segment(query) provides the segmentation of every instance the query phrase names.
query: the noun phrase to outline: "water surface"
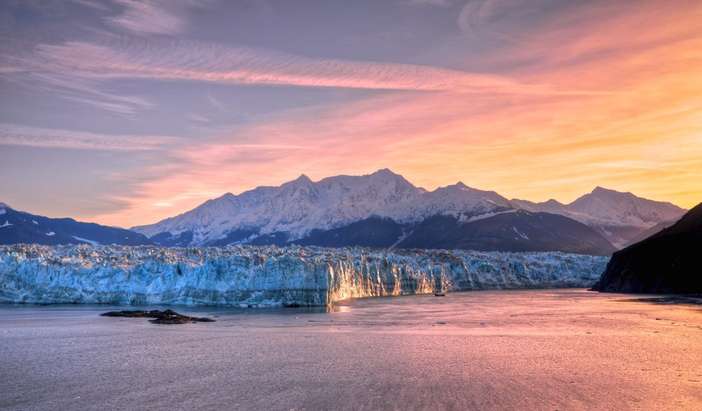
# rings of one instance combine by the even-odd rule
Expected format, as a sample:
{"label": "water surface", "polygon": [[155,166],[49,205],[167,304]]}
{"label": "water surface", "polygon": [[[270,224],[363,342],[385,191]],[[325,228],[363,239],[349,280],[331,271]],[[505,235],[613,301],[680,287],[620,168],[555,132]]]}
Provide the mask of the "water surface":
{"label": "water surface", "polygon": [[456,292],[445,297],[423,296],[358,300],[342,304],[330,312],[294,309],[268,310],[178,309],[184,313],[216,316],[217,322],[169,326],[152,325],[145,319],[106,318],[98,315],[112,307],[98,306],[0,306],[0,408],[9,410],[56,409],[354,409],[702,409],[702,306],[637,301],[635,297],[615,294],[601,294],[580,290]]}

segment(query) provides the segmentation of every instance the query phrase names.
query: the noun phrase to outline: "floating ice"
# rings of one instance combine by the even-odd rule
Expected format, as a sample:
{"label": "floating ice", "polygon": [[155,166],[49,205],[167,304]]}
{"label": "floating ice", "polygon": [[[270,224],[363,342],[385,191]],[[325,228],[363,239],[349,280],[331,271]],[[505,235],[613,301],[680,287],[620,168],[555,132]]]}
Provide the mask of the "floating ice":
{"label": "floating ice", "polygon": [[555,252],[537,253],[515,253],[427,250],[375,250],[360,248],[329,249],[316,247],[232,246],[221,248],[175,248],[77,245],[72,246],[13,245],[0,247],[0,302],[49,303],[172,304],[242,306],[279,306],[283,305],[324,306],[343,299],[376,296],[430,293],[439,288],[449,291],[520,288],[588,287],[596,281],[606,265],[608,258]]}

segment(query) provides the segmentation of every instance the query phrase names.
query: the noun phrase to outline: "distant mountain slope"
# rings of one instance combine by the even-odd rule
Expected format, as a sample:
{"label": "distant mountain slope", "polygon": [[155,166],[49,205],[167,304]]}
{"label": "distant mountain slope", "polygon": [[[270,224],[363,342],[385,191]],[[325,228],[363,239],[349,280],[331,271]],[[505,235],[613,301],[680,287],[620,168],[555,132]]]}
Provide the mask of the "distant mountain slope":
{"label": "distant mountain slope", "polygon": [[700,253],[702,249],[702,203],[692,209],[675,224],[644,240],[614,254],[601,278],[593,288],[600,291],[615,292],[648,293],[702,293],[702,272],[700,268]]}
{"label": "distant mountain slope", "polygon": [[0,202],[0,244],[32,243],[49,245],[62,244],[78,244],[82,243],[99,244],[140,245],[153,244],[148,238],[141,234],[129,230],[99,225],[99,224],[78,222],[69,218],[49,218],[15,210]]}
{"label": "distant mountain slope", "polygon": [[454,217],[446,216],[437,216],[427,219],[414,228],[411,234],[397,245],[402,248],[429,248],[464,249],[486,251],[559,251],[583,254],[600,255],[608,255],[615,251],[614,247],[604,238],[588,226],[563,216],[546,213],[533,213],[521,210],[516,212],[503,213],[475,221],[463,223]]}
{"label": "distant mountain slope", "polygon": [[624,245],[624,248],[634,244],[644,240],[675,224],[678,220],[672,220],[659,223],[645,230],[640,232],[628,240]]}
{"label": "distant mountain slope", "polygon": [[520,208],[534,212],[547,212],[563,215],[593,227],[613,244],[618,247],[626,246],[641,235],[645,231],[659,224],[676,220],[684,214],[685,210],[670,203],[650,200],[638,197],[631,193],[626,193],[597,187],[590,193],[582,196],[569,204],[563,204],[553,200],[541,203],[536,203],[523,200],[512,200],[512,204]]}
{"label": "distant mountain slope", "polygon": [[308,236],[293,242],[303,245],[313,245],[331,247],[360,246],[384,248],[459,249],[488,251],[557,251],[595,255],[609,255],[616,250],[608,241],[590,227],[564,216],[545,213],[532,213],[521,210],[508,210],[491,215],[464,221],[454,216],[436,215],[414,224],[400,224],[388,218],[373,217],[338,228],[327,230],[313,230]]}
{"label": "distant mountain slope", "polygon": [[308,236],[294,242],[301,245],[312,245],[328,247],[361,246],[365,247],[384,248],[390,247],[398,241],[403,234],[403,226],[388,218],[383,218],[374,216],[342,227],[329,230],[313,230]]}

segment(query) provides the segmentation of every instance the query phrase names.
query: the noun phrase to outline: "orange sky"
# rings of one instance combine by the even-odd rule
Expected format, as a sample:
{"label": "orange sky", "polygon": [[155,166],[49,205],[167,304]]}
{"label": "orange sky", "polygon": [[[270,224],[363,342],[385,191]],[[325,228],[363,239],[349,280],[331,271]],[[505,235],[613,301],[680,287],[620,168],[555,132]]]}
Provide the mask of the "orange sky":
{"label": "orange sky", "polygon": [[658,7],[641,8],[624,15],[599,10],[574,22],[565,16],[545,27],[535,27],[516,40],[512,49],[499,51],[488,57],[503,62],[529,57],[539,62],[527,72],[512,74],[520,83],[545,86],[548,91],[536,93],[508,93],[468,94],[448,90],[431,93],[395,92],[343,106],[307,109],[237,132],[237,142],[251,138],[257,145],[230,144],[231,136],[224,133],[217,143],[189,146],[176,154],[187,160],[188,168],[144,185],[142,195],[131,200],[131,207],[114,214],[99,216],[98,220],[107,223],[145,223],[186,210],[207,199],[229,191],[236,193],[260,185],[277,185],[304,173],[315,179],[340,173],[364,174],[387,166],[416,184],[430,189],[459,181],[478,188],[493,189],[509,197],[544,200],[554,197],[568,202],[598,185],[634,193],[648,198],[671,201],[688,209],[702,200],[702,15],[699,7],[663,11]]}
{"label": "orange sky", "polygon": [[[217,83],[288,84],[298,87],[365,88],[381,90],[359,99],[287,110],[229,130],[223,127],[192,142],[167,146],[162,160],[144,169],[124,169],[109,176],[115,181],[146,176],[130,191],[111,198],[123,205],[114,211],[82,216],[91,221],[120,226],[147,224],[185,211],[226,192],[238,193],[260,185],[278,185],[305,173],[314,180],[337,174],[365,174],[387,167],[427,190],[461,181],[472,187],[494,190],[507,197],[540,201],[554,198],[567,203],[598,185],[690,208],[702,199],[702,2],[680,1],[602,2],[569,6],[545,20],[504,33],[489,25],[497,16],[514,11],[507,1],[483,0],[481,9],[462,8],[459,20],[464,36],[502,36],[504,46],[459,57],[464,66],[496,67],[488,73],[414,66],[319,60],[284,55],[285,64],[273,64],[274,69],[262,68],[263,62],[281,57],[275,54],[265,55],[245,70],[223,73],[218,66],[205,72],[198,64],[208,56],[189,62],[186,70],[176,68],[171,55],[192,53],[199,45],[170,44],[168,58],[160,59],[128,50],[108,50],[81,43],[44,47],[42,57],[73,70],[83,70],[93,77],[159,78]],[[250,52],[213,48],[206,52],[240,62]],[[108,67],[82,61],[97,62],[114,58]]]}

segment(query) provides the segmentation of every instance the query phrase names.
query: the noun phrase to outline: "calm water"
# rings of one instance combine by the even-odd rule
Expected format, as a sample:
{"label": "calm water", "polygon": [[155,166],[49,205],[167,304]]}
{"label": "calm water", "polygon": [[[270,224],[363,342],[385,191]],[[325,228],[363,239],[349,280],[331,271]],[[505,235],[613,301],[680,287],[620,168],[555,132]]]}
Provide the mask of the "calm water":
{"label": "calm water", "polygon": [[702,306],[640,302],[630,296],[597,294],[581,290],[505,291],[455,293],[443,298],[427,296],[358,300],[338,307],[334,312],[276,311],[179,310],[217,317],[217,322],[174,326],[151,325],[147,320],[98,317],[110,307],[81,306],[43,307],[0,307],[0,409],[281,409],[702,409]]}

